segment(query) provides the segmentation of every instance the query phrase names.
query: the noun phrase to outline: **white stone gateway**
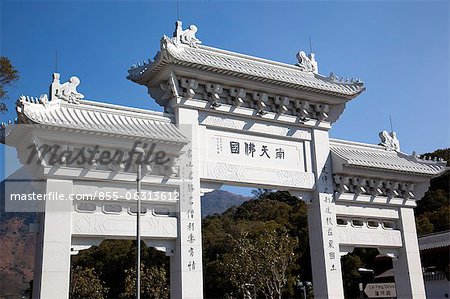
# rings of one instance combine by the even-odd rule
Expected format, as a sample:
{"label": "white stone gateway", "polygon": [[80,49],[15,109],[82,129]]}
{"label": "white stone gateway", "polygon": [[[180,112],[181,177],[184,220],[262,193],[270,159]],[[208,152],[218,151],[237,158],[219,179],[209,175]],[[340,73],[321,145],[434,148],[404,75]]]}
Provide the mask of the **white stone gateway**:
{"label": "white stone gateway", "polygon": [[[413,209],[428,187],[429,179],[446,171],[445,161],[426,160],[402,153],[395,133],[381,132],[382,144],[374,145],[329,139],[329,130],[344,110],[346,103],[365,90],[360,80],[338,80],[335,75],[321,76],[314,56],[298,52],[298,65],[289,65],[204,46],[195,35],[198,28],[192,25],[184,31],[179,20],[173,38],[163,36],[160,50],[153,61],[132,66],[127,79],[147,87],[153,99],[164,108],[164,113],[143,110],[85,100],[76,89],[81,80],[74,76],[66,83],[60,85],[59,74],[54,74],[49,96],[37,98],[21,97],[17,103],[18,126],[3,126],[7,143],[15,147],[21,160],[36,176],[44,181],[45,193],[74,194],[95,194],[89,201],[47,201],[43,203],[39,226],[33,298],[69,298],[70,255],[108,239],[135,239],[136,202],[128,200],[135,188],[137,156],[130,145],[134,143],[152,145],[153,149],[144,147],[153,161],[144,166],[143,191],[146,195],[165,194],[164,198],[154,196],[143,200],[141,234],[145,243],[165,252],[170,258],[170,298],[203,298],[200,196],[225,184],[285,190],[308,203],[309,230],[315,298],[344,298],[340,258],[357,247],[373,247],[394,259],[397,298],[425,298]],[[91,154],[82,166],[66,157],[53,164],[46,145],[59,144],[58,151],[70,150],[77,153],[87,149]],[[121,161],[120,153],[107,163],[102,163],[102,153],[109,150],[124,153]],[[166,163],[157,163],[157,150],[168,156]],[[107,192],[117,200],[104,200]]]}

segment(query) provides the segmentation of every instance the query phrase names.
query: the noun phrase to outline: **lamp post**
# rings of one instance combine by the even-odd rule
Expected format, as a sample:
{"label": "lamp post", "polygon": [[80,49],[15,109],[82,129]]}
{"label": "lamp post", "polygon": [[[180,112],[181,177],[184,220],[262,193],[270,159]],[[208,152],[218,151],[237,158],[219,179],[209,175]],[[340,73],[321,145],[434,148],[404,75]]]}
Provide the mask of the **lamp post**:
{"label": "lamp post", "polygon": [[[136,225],[137,235],[136,239],[137,247],[137,254],[136,275],[136,299],[140,299],[141,292],[140,281],[140,274],[141,252],[140,254],[141,249],[140,222],[141,200],[141,187],[142,165],[142,161],[138,161],[137,166],[137,180],[136,178],[137,186],[137,211],[136,215],[137,215]],[[140,147],[136,147],[135,150],[136,153],[142,154],[143,158],[146,152]]]}

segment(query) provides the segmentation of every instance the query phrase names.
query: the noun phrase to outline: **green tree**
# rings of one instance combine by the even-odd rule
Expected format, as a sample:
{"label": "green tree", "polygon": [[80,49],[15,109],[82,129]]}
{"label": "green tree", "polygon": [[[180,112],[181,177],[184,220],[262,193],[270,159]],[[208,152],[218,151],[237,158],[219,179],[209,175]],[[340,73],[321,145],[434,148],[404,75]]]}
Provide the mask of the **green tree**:
{"label": "green tree", "polygon": [[261,235],[256,240],[258,257],[262,262],[261,266],[263,275],[261,277],[265,284],[263,291],[266,298],[277,298],[281,299],[284,287],[286,286],[288,279],[287,269],[294,259],[294,250],[297,246],[297,240],[289,236],[286,230],[276,231],[273,230]]}
{"label": "green tree", "polygon": [[359,287],[358,285],[361,281],[361,275],[357,270],[363,266],[363,263],[358,255],[350,253],[350,254],[344,256],[341,260],[344,289],[345,298],[359,298]]}
{"label": "green tree", "polygon": [[69,298],[74,299],[99,299],[106,298],[105,296],[108,290],[103,281],[102,282],[93,268],[89,268],[77,266],[77,267],[71,269],[71,282]]}
{"label": "green tree", "polygon": [[242,232],[239,238],[235,241],[235,245],[233,249],[230,253],[225,255],[222,264],[222,269],[227,276],[233,288],[230,296],[245,297],[251,295],[254,289],[258,294],[262,294],[266,298],[281,298],[284,288],[288,281],[288,268],[294,259],[294,250],[297,245],[297,240],[289,236],[286,229],[282,228],[278,230],[264,230],[256,235],[248,232]]}
{"label": "green tree", "polygon": [[434,226],[426,216],[423,215],[416,217],[416,219],[417,235],[423,235],[431,233],[434,231]]}
{"label": "green tree", "polygon": [[[311,275],[308,240],[307,208],[305,203],[283,191],[269,192],[260,198],[248,201],[238,207],[231,208],[221,215],[216,215],[204,218],[202,225],[204,278],[204,293],[206,298],[221,298],[237,296],[244,297],[240,289],[241,294],[237,294],[237,284],[231,283],[229,273],[225,271],[227,259],[236,249],[238,239],[242,242],[248,241],[253,247],[259,235],[264,235],[268,231],[285,232],[301,246],[295,246],[292,259],[286,270],[286,281],[282,289],[283,297],[289,298],[298,295],[299,290],[294,286],[299,275],[304,280],[311,281]],[[248,232],[247,240],[241,240],[242,231]],[[248,291],[253,292],[252,286],[248,286]],[[244,283],[248,283],[252,279],[247,279]],[[260,290],[259,295],[265,297]],[[237,269],[242,265],[236,264]]]}
{"label": "green tree", "polygon": [[[72,256],[72,263],[74,266],[91,267],[95,269],[99,275],[100,279],[105,282],[109,289],[106,298],[117,298],[125,292],[126,284],[125,284],[128,274],[124,270],[135,268],[136,254],[136,242],[132,240],[105,240],[98,246],[93,246],[89,249],[80,251],[77,255]],[[156,267],[163,267],[168,274],[169,263],[168,265],[168,258],[165,254],[147,246],[142,241],[141,252],[141,259],[146,269]]]}
{"label": "green tree", "polygon": [[11,83],[18,80],[19,78],[19,74],[18,70],[14,68],[10,61],[7,57],[0,57],[0,108],[0,112],[5,112],[9,109],[7,109],[7,105],[3,102],[7,97],[7,92],[6,87],[10,85],[11,85]]}
{"label": "green tree", "polygon": [[[147,267],[143,264],[141,264],[141,294],[143,298],[158,299],[164,299],[169,298],[169,282],[166,271],[164,267],[157,266]],[[121,294],[121,298],[136,298],[136,268],[131,268],[125,271],[126,275],[125,282],[125,291]]]}
{"label": "green tree", "polygon": [[264,198],[269,194],[273,193],[274,192],[270,189],[266,189],[258,188],[257,189],[253,189],[251,192],[255,199],[260,199]]}
{"label": "green tree", "polygon": [[[428,234],[428,233],[445,231],[450,229],[450,171],[446,171],[444,174],[431,180],[429,189],[421,200],[417,202],[417,207],[415,210],[418,235]],[[447,166],[450,166],[450,148],[445,149],[440,149],[433,152],[422,155],[434,158],[441,158],[447,161]]]}

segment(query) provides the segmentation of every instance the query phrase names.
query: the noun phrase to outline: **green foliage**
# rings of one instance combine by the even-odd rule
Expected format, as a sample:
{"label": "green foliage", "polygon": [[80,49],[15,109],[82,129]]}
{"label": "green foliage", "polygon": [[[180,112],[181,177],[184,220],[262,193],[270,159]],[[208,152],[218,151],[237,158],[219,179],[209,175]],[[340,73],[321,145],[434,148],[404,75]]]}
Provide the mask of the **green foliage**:
{"label": "green foliage", "polygon": [[[141,263],[141,294],[142,298],[159,299],[165,299],[169,298],[169,285],[167,270],[163,267],[154,266],[150,267],[145,267],[145,265]],[[124,298],[131,299],[136,297],[136,268],[131,268],[125,271],[126,276],[125,283],[125,291],[121,294],[120,298]]]}
{"label": "green foliage", "polygon": [[[7,92],[6,87],[10,85],[11,85],[11,83],[19,79],[19,74],[18,70],[14,68],[10,61],[7,57],[0,57],[0,100],[3,100],[2,101],[7,98]],[[0,102],[0,112],[4,112],[8,110],[6,104],[2,102]]]}
{"label": "green foliage", "polygon": [[350,254],[346,255],[341,259],[341,263],[343,278],[344,290],[345,298],[358,298],[359,293],[359,289],[358,285],[361,280],[361,275],[357,270],[363,266],[363,263],[358,255],[350,253]]}
{"label": "green foliage", "polygon": [[[295,289],[294,285],[299,275],[305,280],[311,280],[310,276],[307,219],[307,212],[306,205],[286,192],[265,192],[260,198],[246,202],[239,207],[231,208],[221,215],[210,216],[204,219],[202,232],[204,253],[203,260],[205,275],[205,298],[243,297],[245,292],[253,293],[253,286],[260,297],[274,298],[282,295],[290,297],[295,295]],[[307,259],[306,265],[298,262],[303,258]]]}
{"label": "green foliage", "polygon": [[105,296],[108,290],[103,281],[102,282],[93,268],[89,268],[78,266],[71,269],[71,282],[69,298],[74,299],[99,299],[106,298]]}
{"label": "green foliage", "polygon": [[[125,293],[127,277],[128,279],[131,272],[125,270],[134,268],[136,259],[136,245],[135,241],[129,240],[105,240],[98,246],[94,246],[87,250],[80,251],[78,255],[72,256],[72,264],[75,268],[76,266],[85,267],[93,267],[97,273],[100,273],[99,277],[109,287],[106,298],[116,298]],[[165,273],[168,273],[169,264],[168,259],[164,254],[146,246],[142,242],[141,251],[141,259],[143,264],[148,271],[155,271],[152,269],[164,269]],[[168,277],[166,277],[165,283],[168,290]],[[152,272],[146,274],[155,274]]]}
{"label": "green foliage", "polygon": [[[429,189],[421,200],[417,204],[417,208],[415,209],[417,230],[419,235],[448,230],[450,229],[450,221],[449,217],[450,209],[450,171],[447,172],[440,176],[431,180]],[[434,158],[442,158],[447,161],[447,165],[449,165],[450,157],[450,148],[433,151],[435,152],[424,154],[424,156],[430,156]]]}
{"label": "green foliage", "polygon": [[266,189],[256,188],[258,189],[253,189],[251,192],[255,199],[261,199],[265,197],[272,192],[270,189]]}
{"label": "green foliage", "polygon": [[243,231],[238,239],[234,240],[233,250],[229,253],[225,254],[221,262],[223,271],[227,276],[230,282],[232,289],[231,295],[239,297],[245,297],[245,293],[254,291],[262,294],[267,298],[281,298],[284,288],[288,280],[287,274],[287,270],[294,258],[294,249],[297,245],[297,240],[289,236],[286,229],[282,228],[278,230],[264,230],[258,233],[250,233]]}
{"label": "green foliage", "polygon": [[417,234],[419,235],[423,235],[432,233],[434,230],[434,226],[430,221],[425,215],[421,215],[421,216],[416,217],[416,224]]}

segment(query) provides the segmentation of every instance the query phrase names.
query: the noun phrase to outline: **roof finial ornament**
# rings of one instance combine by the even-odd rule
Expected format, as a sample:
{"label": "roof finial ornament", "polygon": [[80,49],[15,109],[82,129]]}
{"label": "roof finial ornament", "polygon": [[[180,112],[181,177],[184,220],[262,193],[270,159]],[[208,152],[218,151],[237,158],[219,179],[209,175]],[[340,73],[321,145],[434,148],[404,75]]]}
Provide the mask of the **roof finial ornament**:
{"label": "roof finial ornament", "polygon": [[315,59],[315,55],[316,54],[312,53],[308,56],[304,51],[299,51],[296,56],[298,60],[298,62],[296,65],[300,67],[303,71],[317,73],[318,69],[317,65],[317,61]]}
{"label": "roof finial ornament", "polygon": [[400,143],[396,136],[396,132],[392,132],[390,133],[386,131],[383,131],[379,133],[379,136],[381,140],[381,142],[379,145],[383,146],[387,149],[385,150],[394,151],[400,151]]}
{"label": "roof finial ornament", "polygon": [[190,25],[188,29],[184,30],[183,30],[182,26],[182,22],[178,20],[177,22],[176,20],[176,27],[175,31],[173,35],[175,42],[186,44],[192,47],[199,47],[197,46],[201,44],[201,40],[197,39],[195,35],[198,30],[196,26],[194,25]]}
{"label": "roof finial ornament", "polygon": [[62,84],[59,83],[60,74],[56,73],[53,76],[53,81],[51,85],[51,98],[55,97],[68,102],[78,104],[80,100],[84,98],[84,95],[75,90],[80,83],[80,79],[76,76],[72,76],[69,81]]}

